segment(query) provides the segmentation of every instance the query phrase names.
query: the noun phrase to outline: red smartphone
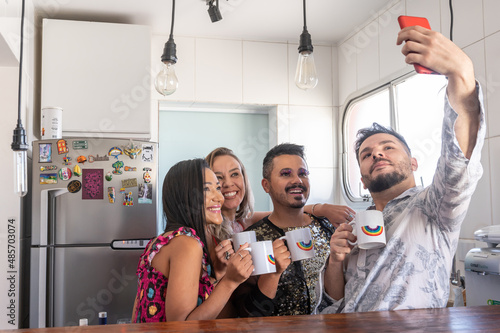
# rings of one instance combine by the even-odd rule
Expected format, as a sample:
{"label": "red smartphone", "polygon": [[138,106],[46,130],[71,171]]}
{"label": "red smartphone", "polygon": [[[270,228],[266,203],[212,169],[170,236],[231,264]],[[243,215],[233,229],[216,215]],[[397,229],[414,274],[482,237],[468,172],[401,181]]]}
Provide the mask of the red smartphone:
{"label": "red smartphone", "polygon": [[[417,26],[415,25],[421,26],[425,28],[430,29],[430,25],[427,19],[423,17],[405,16],[404,17],[403,15],[398,17],[398,22],[399,24],[401,29],[402,29],[409,26]],[[424,74],[440,74],[436,72],[418,64],[414,64],[414,67],[417,73]]]}

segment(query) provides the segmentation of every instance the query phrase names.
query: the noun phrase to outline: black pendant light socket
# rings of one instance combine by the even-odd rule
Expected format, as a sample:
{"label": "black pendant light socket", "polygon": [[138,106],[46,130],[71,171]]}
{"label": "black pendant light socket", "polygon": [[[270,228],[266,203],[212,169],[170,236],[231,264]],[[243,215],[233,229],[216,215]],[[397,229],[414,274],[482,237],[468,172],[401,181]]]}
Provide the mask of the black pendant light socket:
{"label": "black pendant light socket", "polygon": [[175,64],[178,60],[176,56],[176,45],[174,41],[172,36],[170,36],[169,40],[166,42],[164,48],[163,53],[161,57],[161,60],[163,63],[170,62]]}
{"label": "black pendant light socket", "polygon": [[308,32],[306,28],[304,28],[302,33],[300,36],[300,43],[298,49],[299,53],[301,53],[305,51],[313,52],[313,48],[311,36]]}
{"label": "black pendant light socket", "polygon": [[12,150],[15,151],[26,151],[28,150],[28,146],[26,142],[26,132],[22,125],[18,123],[16,127],[13,132],[13,141],[11,145]]}

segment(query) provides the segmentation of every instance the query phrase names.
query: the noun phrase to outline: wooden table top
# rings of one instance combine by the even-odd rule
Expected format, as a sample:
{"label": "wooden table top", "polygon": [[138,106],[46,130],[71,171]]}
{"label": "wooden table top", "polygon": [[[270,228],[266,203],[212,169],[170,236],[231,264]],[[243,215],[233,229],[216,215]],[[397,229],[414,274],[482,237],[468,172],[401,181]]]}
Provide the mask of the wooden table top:
{"label": "wooden table top", "polygon": [[225,319],[196,321],[139,324],[128,324],[97,326],[30,329],[11,330],[1,331],[14,333],[29,332],[45,332],[50,333],[69,332],[148,332],[152,333],[169,331],[182,332],[280,332],[284,331],[311,332],[403,332],[411,331],[440,332],[452,332],[461,331],[465,332],[480,331],[489,332],[500,331],[500,306],[494,306],[466,307],[372,312],[360,313],[324,315],[272,317]]}

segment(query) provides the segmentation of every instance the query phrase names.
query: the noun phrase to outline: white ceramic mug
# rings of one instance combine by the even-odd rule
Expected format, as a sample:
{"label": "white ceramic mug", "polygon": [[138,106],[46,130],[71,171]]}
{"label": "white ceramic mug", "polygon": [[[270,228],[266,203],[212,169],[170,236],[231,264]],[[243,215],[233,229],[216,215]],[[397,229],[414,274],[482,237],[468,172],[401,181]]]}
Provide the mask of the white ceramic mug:
{"label": "white ceramic mug", "polygon": [[357,236],[357,241],[353,243],[349,241],[349,244],[356,245],[361,249],[375,249],[383,247],[386,245],[385,227],[383,218],[383,214],[381,211],[373,210],[367,210],[365,211],[357,212],[354,220],[349,223],[349,225],[353,226],[353,234]]}
{"label": "white ceramic mug", "polygon": [[232,241],[234,250],[236,252],[240,247],[246,243],[250,244],[254,242],[257,242],[256,235],[255,231],[246,231],[238,233],[237,233],[233,235],[230,239]]}
{"label": "white ceramic mug", "polygon": [[268,240],[269,241],[265,241],[255,242],[251,243],[249,248],[252,258],[254,269],[252,276],[265,274],[272,273],[276,272],[276,265],[273,248],[272,241]]}
{"label": "white ceramic mug", "polygon": [[287,246],[291,254],[292,261],[297,261],[306,259],[311,258],[315,256],[315,252],[311,234],[311,229],[308,227],[287,231],[283,237],[280,237],[280,239],[285,239],[287,243]]}

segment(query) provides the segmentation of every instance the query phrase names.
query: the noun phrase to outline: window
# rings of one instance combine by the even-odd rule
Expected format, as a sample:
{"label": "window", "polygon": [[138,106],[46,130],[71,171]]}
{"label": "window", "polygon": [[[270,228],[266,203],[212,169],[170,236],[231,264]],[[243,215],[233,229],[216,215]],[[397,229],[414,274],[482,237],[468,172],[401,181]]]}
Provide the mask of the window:
{"label": "window", "polygon": [[357,130],[368,127],[374,122],[391,127],[404,136],[412,152],[412,156],[416,158],[419,166],[415,174],[416,185],[428,186],[432,180],[440,153],[441,143],[441,129],[446,81],[445,77],[438,75],[419,75],[411,73],[392,81],[352,99],[347,103],[343,116],[342,133],[343,143],[342,173],[344,193],[349,201],[354,202],[370,201],[370,196],[368,190],[364,189],[362,184],[358,165],[354,150]]}

